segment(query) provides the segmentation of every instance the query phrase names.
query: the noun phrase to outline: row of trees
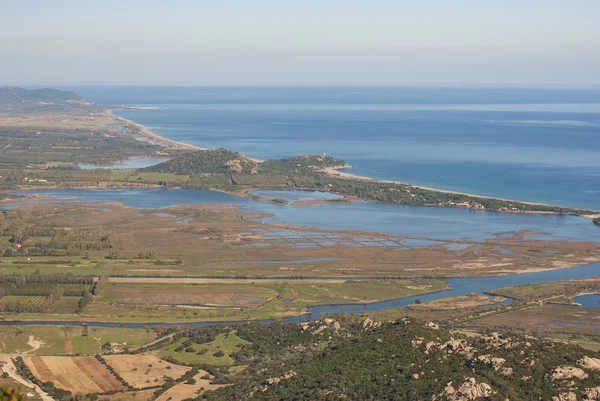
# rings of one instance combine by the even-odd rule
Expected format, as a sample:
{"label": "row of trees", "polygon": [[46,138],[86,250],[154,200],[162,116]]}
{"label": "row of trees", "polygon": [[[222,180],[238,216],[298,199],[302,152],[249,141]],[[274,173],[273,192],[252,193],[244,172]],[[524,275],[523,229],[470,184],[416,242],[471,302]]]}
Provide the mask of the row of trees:
{"label": "row of trees", "polygon": [[22,287],[30,283],[53,284],[92,284],[94,280],[93,276],[76,275],[69,273],[56,273],[44,274],[34,273],[30,274],[8,273],[0,273],[0,283],[13,283],[18,287]]}

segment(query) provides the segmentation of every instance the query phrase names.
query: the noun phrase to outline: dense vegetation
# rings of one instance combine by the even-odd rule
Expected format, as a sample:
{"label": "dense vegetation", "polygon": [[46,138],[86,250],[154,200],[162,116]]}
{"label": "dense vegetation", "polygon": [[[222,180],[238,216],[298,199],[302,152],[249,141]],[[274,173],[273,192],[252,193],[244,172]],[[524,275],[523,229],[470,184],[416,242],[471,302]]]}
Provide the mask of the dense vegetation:
{"label": "dense vegetation", "polygon": [[250,174],[255,173],[258,163],[246,157],[239,153],[230,151],[223,149],[212,149],[197,152],[181,156],[154,166],[142,169],[143,172],[153,172],[168,173],[180,175],[209,174],[220,174],[232,172]]}
{"label": "dense vegetation", "polygon": [[[240,154],[222,149],[217,149],[193,153],[175,158],[167,162],[140,170],[145,173],[154,172],[189,178],[182,181],[166,182],[161,180],[160,184],[168,186],[177,186],[203,188],[240,189],[245,187],[295,189],[312,189],[359,197],[365,199],[394,203],[422,206],[464,207],[477,209],[514,212],[531,211],[542,211],[558,213],[581,213],[585,211],[576,209],[525,203],[457,194],[419,188],[404,184],[398,184],[331,176],[323,172],[324,168],[339,168],[347,165],[343,160],[324,155],[318,156],[307,155],[290,158],[266,161],[258,163]],[[158,183],[144,177],[148,183]]]}
{"label": "dense vegetation", "polygon": [[139,170],[145,172],[156,172],[180,175],[213,174],[242,174],[246,175],[291,173],[301,171],[344,166],[343,160],[324,155],[318,156],[306,155],[283,159],[270,160],[263,162],[257,162],[237,152],[233,152],[225,149],[210,149],[184,155],[154,166]]}
{"label": "dense vegetation", "polygon": [[111,235],[106,233],[100,228],[93,228],[67,229],[55,227],[44,214],[14,210],[15,211],[0,212],[0,256],[8,257],[15,256],[73,256],[82,255],[87,251],[113,248],[113,240]]}
{"label": "dense vegetation", "polygon": [[0,390],[0,401],[25,401],[28,397],[20,392],[18,387],[16,388],[1,387]]}
{"label": "dense vegetation", "polygon": [[[558,344],[529,337],[509,337],[496,334],[475,338],[461,338],[435,326],[405,319],[392,323],[381,324],[370,321],[348,317],[344,320],[307,323],[303,325],[276,323],[268,325],[248,324],[239,326],[237,335],[252,343],[243,347],[235,356],[238,364],[250,365],[245,371],[226,378],[234,385],[200,395],[196,400],[227,400],[238,399],[277,400],[381,400],[385,399],[420,400],[460,400],[475,399],[500,400],[548,400],[571,393],[579,399],[600,385],[600,376],[581,364],[585,357],[594,357],[595,353],[570,345]],[[472,398],[464,397],[467,393],[479,395]]]}
{"label": "dense vegetation", "polygon": [[0,87],[0,111],[30,111],[44,108],[48,109],[55,110],[61,105],[63,109],[67,106],[73,107],[76,106],[89,106],[92,104],[71,91],[63,91],[55,89],[47,88],[30,90],[17,87]]}
{"label": "dense vegetation", "polygon": [[52,306],[64,296],[81,297],[79,311],[83,310],[91,298],[90,291],[93,284],[93,276],[80,276],[69,274],[0,274],[0,311],[10,313],[31,313],[48,312]]}

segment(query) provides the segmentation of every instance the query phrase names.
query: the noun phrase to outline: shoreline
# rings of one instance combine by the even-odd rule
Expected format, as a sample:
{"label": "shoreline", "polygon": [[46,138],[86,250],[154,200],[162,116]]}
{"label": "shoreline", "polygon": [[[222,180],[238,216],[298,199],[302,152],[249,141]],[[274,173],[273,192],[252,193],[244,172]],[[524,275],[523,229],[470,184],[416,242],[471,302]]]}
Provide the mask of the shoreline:
{"label": "shoreline", "polygon": [[[449,194],[462,195],[475,198],[490,199],[508,202],[515,202],[528,205],[550,207],[561,207],[578,210],[585,211],[585,209],[537,202],[524,201],[469,193],[442,189],[425,186],[411,184],[406,182],[391,180],[378,179],[371,177],[358,175],[339,170],[353,168],[347,164],[343,166],[323,168],[321,171],[330,176],[378,183],[385,183],[399,185],[404,185],[419,189]],[[187,150],[198,151],[209,150],[208,148],[204,148],[184,142],[177,141],[163,137],[151,131],[150,128],[131,120],[114,114],[113,112],[119,109],[113,108],[106,111],[108,115],[118,120],[124,122],[137,128],[142,135],[167,147],[171,147],[175,150]],[[537,214],[559,214],[555,212],[537,211],[525,211],[521,212],[515,211],[514,213]],[[598,213],[590,214],[579,214],[579,216],[592,220],[600,217],[600,209]],[[244,155],[245,157],[258,163],[264,161]]]}
{"label": "shoreline", "polygon": [[[118,109],[113,108],[106,111],[107,115],[116,120],[123,123],[123,125],[129,125],[138,129],[140,136],[153,141],[165,147],[177,150],[187,150],[198,151],[207,150],[207,148],[198,147],[198,146],[169,139],[152,132],[148,127],[123,117],[119,116],[113,113]],[[136,134],[131,133],[135,138]]]}

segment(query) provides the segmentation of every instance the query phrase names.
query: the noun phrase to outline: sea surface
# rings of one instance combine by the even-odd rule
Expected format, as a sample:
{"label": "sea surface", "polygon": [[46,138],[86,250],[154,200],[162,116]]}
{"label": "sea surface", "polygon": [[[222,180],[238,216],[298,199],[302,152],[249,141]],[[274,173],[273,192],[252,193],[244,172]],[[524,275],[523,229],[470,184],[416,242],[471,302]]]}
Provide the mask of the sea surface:
{"label": "sea surface", "polygon": [[286,157],[306,153],[316,154],[325,153],[345,160],[354,167],[349,171],[355,174],[483,195],[600,210],[600,88],[509,89],[442,87],[438,88],[390,87],[188,87],[67,86],[91,101],[107,105],[158,106],[151,110],[119,110],[117,114],[147,126],[164,137],[205,147],[222,147],[261,159]]}

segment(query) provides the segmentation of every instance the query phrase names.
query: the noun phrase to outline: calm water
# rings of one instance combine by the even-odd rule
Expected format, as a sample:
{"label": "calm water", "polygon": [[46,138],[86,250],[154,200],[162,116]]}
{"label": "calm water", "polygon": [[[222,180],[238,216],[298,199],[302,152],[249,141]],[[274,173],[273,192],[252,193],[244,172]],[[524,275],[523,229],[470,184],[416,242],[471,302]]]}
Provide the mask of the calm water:
{"label": "calm water", "polygon": [[580,304],[584,307],[593,308],[600,308],[600,295],[594,294],[588,294],[590,295],[585,295],[573,298],[573,301]]}
{"label": "calm water", "polygon": [[[21,193],[32,193],[61,198],[76,198],[85,201],[120,202],[133,208],[163,208],[185,204],[235,204],[274,215],[260,221],[283,223],[334,230],[355,230],[380,232],[398,235],[414,236],[454,240],[463,239],[481,241],[494,236],[510,235],[519,230],[529,230],[551,232],[553,236],[543,236],[539,238],[600,242],[600,231],[588,218],[571,216],[499,213],[459,209],[409,206],[375,203],[343,204],[321,204],[304,207],[274,205],[268,202],[254,201],[228,194],[209,190],[146,188],[127,188],[125,189],[65,189],[26,191]],[[310,193],[302,196],[313,198],[318,195]]]}
{"label": "calm water", "polygon": [[117,114],[153,128],[159,135],[205,147],[223,147],[262,159],[291,156],[303,153],[326,153],[344,159],[353,166],[352,173],[435,187],[493,196],[595,209],[600,208],[600,89],[493,89],[382,87],[308,87],[297,88],[265,87],[97,87],[70,87],[88,99],[102,104],[153,105],[166,108],[159,110],[124,110]]}
{"label": "calm water", "polygon": [[121,162],[109,165],[85,164],[78,164],[79,167],[83,169],[121,169],[142,168],[152,166],[163,162],[169,159],[168,158],[148,157],[143,158],[134,158],[121,161]]}
{"label": "calm water", "polygon": [[287,190],[257,190],[253,191],[249,191],[250,194],[258,195],[266,197],[275,198],[282,198],[291,201],[318,200],[337,199],[341,199],[344,197],[339,195],[327,192],[313,191]]}

